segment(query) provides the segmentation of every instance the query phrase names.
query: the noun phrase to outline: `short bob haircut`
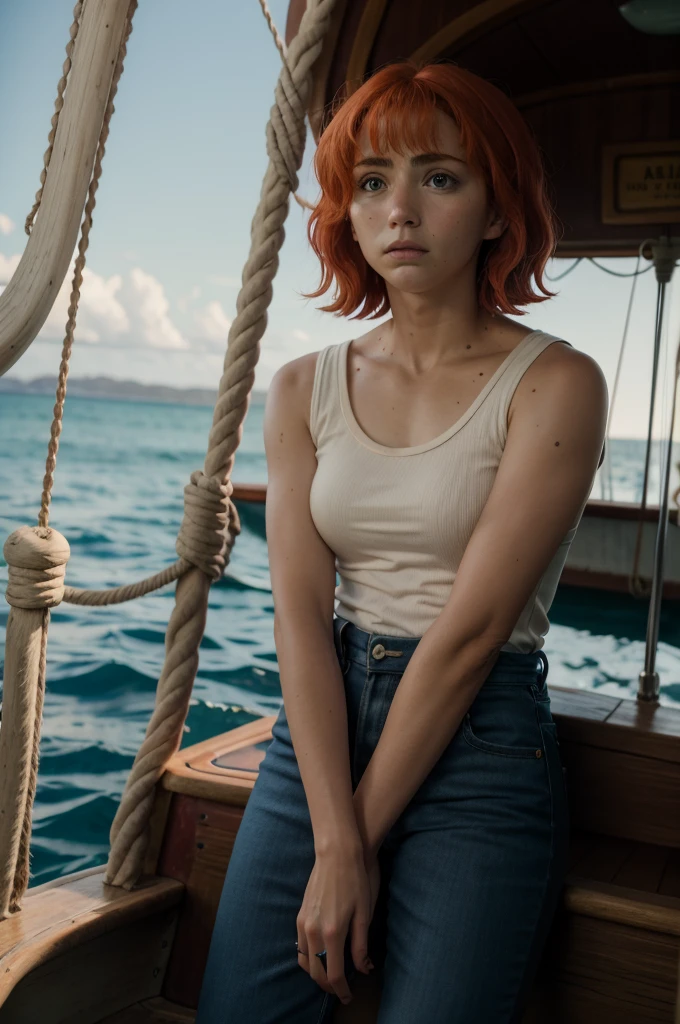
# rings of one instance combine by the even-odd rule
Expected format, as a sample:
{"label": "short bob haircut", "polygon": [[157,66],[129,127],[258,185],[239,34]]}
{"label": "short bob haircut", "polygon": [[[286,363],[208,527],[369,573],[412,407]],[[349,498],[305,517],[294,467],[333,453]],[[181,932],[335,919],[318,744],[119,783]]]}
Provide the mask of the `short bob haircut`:
{"label": "short bob haircut", "polygon": [[[524,315],[519,307],[556,296],[543,285],[542,274],[557,245],[558,223],[549,199],[540,150],[530,128],[510,99],[492,83],[454,64],[445,62],[429,63],[421,66],[407,60],[383,67],[364,82],[357,91],[336,105],[315,149],[314,167],[322,192],[308,223],[308,238],[322,265],[320,288],[304,295],[312,299],[325,293],[335,281],[334,301],[320,309],[341,316],[375,319],[389,312],[390,306],[384,279],[367,264],[351,234],[348,212],[354,193],[353,167],[358,153],[357,136],[366,124],[374,151],[430,151],[435,145],[435,110],[439,108],[455,120],[471,171],[483,174],[490,203],[509,221],[501,237],[481,241],[477,272],[478,304],[488,312]],[[536,295],[531,286],[532,276],[544,296]]]}

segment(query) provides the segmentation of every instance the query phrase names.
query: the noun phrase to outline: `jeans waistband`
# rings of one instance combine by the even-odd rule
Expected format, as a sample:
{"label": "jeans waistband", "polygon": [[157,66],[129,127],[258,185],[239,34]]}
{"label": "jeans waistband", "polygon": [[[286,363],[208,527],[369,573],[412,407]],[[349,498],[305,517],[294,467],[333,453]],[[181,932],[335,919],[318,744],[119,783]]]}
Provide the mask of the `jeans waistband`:
{"label": "jeans waistband", "polygon": [[[397,673],[403,672],[422,638],[394,636],[383,632],[367,632],[343,617],[334,615],[333,624],[335,645],[343,668],[352,661],[372,672]],[[516,682],[525,685],[530,682],[544,683],[548,672],[548,659],[543,649],[528,653],[501,651],[486,681]]]}

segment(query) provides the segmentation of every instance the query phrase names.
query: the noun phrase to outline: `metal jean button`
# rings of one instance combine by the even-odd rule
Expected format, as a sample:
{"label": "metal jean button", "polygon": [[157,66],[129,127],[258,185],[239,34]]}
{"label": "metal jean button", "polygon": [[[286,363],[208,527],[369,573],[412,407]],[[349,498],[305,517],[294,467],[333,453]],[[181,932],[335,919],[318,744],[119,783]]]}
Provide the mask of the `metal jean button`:
{"label": "metal jean button", "polygon": [[377,659],[382,659],[385,655],[385,647],[381,644],[376,644],[372,650],[372,656]]}

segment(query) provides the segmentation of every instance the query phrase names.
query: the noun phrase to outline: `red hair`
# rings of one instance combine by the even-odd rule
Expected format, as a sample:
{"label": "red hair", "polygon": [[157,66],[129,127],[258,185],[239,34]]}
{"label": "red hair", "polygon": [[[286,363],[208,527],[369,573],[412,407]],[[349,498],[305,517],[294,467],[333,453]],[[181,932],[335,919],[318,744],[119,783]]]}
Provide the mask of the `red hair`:
{"label": "red hair", "polygon": [[[353,166],[356,160],[358,134],[365,124],[375,153],[389,147],[398,152],[433,149],[436,138],[435,110],[440,109],[455,120],[471,171],[483,174],[491,202],[508,223],[500,237],[482,241],[477,272],[478,303],[490,313],[521,314],[519,307],[556,296],[543,285],[542,274],[556,247],[557,223],[547,192],[547,185],[539,147],[529,127],[511,100],[492,83],[452,63],[432,63],[419,67],[409,60],[386,66],[367,79],[360,88],[331,111],[331,118],[322,132],[313,163],[322,192],[308,223],[308,238],[322,265],[320,288],[304,296],[310,299],[324,294],[336,280],[334,301],[320,309],[340,315],[374,319],[388,313],[390,306],[384,279],[365,261],[352,238],[348,212],[354,193]],[[532,291],[532,276],[543,296]]]}

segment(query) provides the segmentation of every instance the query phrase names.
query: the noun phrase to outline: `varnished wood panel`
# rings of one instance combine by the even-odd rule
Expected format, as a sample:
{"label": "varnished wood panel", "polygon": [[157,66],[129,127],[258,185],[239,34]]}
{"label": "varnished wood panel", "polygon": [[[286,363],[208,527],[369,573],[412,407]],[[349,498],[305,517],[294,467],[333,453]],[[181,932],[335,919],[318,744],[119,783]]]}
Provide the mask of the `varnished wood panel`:
{"label": "varnished wood panel", "polygon": [[168,999],[183,1005],[196,1006],[209,949],[211,935],[227,868],[236,834],[242,817],[242,809],[174,793],[166,835],[159,861],[159,872],[179,880],[185,884],[185,897],[180,913],[176,936],[162,994]]}
{"label": "varnished wood panel", "polygon": [[574,827],[638,841],[670,846],[680,846],[680,764],[665,760],[580,745],[573,745],[562,739],[561,748],[563,761],[565,765],[571,817]]}
{"label": "varnished wood panel", "polygon": [[97,1024],[102,1018],[134,1001],[159,994],[172,942],[176,920],[176,909],[150,915],[67,950],[39,966],[18,984],[0,1010],[0,1024]]}
{"label": "varnished wood panel", "polygon": [[623,751],[680,764],[680,709],[668,706],[615,697],[591,691],[562,687],[550,687],[551,709],[558,726],[560,739],[613,751]]}
{"label": "varnished wood panel", "polygon": [[71,948],[77,948],[103,934],[118,930],[152,915],[176,907],[182,899],[183,889],[181,884],[171,879],[159,878],[142,878],[134,891],[107,885],[103,882],[104,868],[94,868],[27,890],[21,911],[0,923],[0,1007],[4,1004],[13,988],[38,967]]}
{"label": "varnished wood panel", "polygon": [[679,938],[572,914],[560,909],[545,949],[533,1002],[536,1024],[548,1021],[552,1024],[662,1024],[673,1024],[680,948]]}

